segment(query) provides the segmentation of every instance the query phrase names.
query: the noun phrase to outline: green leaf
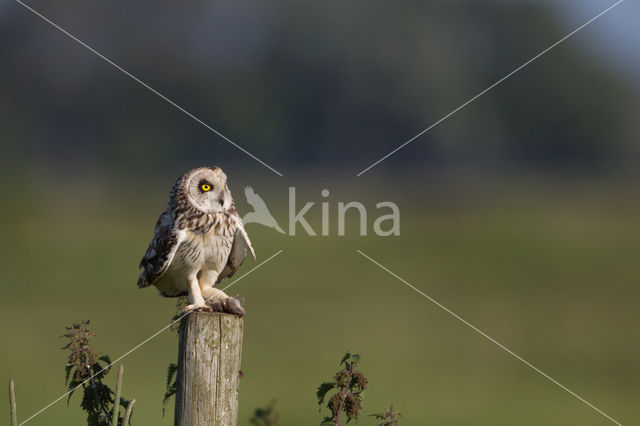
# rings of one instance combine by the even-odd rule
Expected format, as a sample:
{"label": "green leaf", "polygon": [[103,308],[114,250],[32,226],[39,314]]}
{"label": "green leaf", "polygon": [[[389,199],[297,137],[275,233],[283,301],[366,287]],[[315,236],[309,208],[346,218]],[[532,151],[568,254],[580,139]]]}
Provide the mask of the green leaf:
{"label": "green leaf", "polygon": [[354,354],[351,356],[352,362],[352,363],[357,365],[360,360],[360,355],[358,354]]}
{"label": "green leaf", "polygon": [[163,407],[163,415],[164,417],[166,405],[170,398],[176,394],[177,390],[177,384],[175,380],[175,376],[177,372],[177,364],[171,363],[168,367],[167,372],[166,391],[163,397],[162,403]]}
{"label": "green leaf", "polygon": [[[168,387],[164,395],[162,403],[164,405],[162,406],[166,405],[166,404],[171,397],[175,395],[177,390],[175,384],[173,384],[169,387]],[[164,410],[164,408],[163,407],[163,412]]]}
{"label": "green leaf", "polygon": [[176,394],[177,390],[177,384],[175,380],[175,376],[177,372],[177,364],[171,363],[168,367],[167,372],[166,391],[163,397],[162,403],[163,407],[162,412],[164,418],[166,405],[170,398]]}
{"label": "green leaf", "polygon": [[111,363],[111,360],[109,356],[107,355],[103,355],[98,358],[98,359],[104,362],[108,365],[112,364]]}
{"label": "green leaf", "polygon": [[88,372],[90,378],[92,375],[94,380],[99,381],[103,379],[110,371],[111,366],[107,366],[103,368],[100,364],[96,362],[91,366],[91,370],[89,371]]}
{"label": "green leaf", "polygon": [[334,422],[332,418],[328,416],[324,418],[323,418],[320,424],[320,426],[330,426],[334,424]]}
{"label": "green leaf", "polygon": [[323,382],[318,388],[316,394],[318,401],[319,405],[323,404],[325,396],[326,396],[327,392],[334,388],[335,384],[334,382]]}
{"label": "green leaf", "polygon": [[172,363],[168,365],[166,387],[169,388],[178,369],[177,364],[173,363]]}
{"label": "green leaf", "polygon": [[67,407],[69,406],[70,400],[74,392],[73,390],[71,391],[70,392],[67,397]]}
{"label": "green leaf", "polygon": [[343,364],[351,358],[351,355],[349,351],[343,356],[343,357],[339,365],[341,365]]}
{"label": "green leaf", "polygon": [[71,372],[74,366],[75,365],[69,364],[68,363],[65,367],[65,384],[67,384],[68,383]]}

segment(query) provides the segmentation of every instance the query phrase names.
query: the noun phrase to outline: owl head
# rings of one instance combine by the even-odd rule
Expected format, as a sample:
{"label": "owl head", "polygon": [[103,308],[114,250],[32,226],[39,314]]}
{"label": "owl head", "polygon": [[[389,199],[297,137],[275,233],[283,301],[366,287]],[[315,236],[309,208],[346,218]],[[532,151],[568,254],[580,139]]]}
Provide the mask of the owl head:
{"label": "owl head", "polygon": [[174,196],[185,199],[192,206],[204,212],[215,212],[224,210],[230,208],[233,202],[230,191],[227,186],[227,178],[224,172],[218,167],[201,167],[190,171],[181,176],[176,183],[174,190]]}

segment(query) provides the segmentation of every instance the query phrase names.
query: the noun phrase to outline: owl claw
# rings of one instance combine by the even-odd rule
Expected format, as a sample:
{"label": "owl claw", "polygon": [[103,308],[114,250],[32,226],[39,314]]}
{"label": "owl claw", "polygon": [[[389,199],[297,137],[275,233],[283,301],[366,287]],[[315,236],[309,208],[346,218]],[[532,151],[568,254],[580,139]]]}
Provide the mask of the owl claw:
{"label": "owl claw", "polygon": [[199,312],[213,312],[212,308],[206,305],[202,305],[190,304],[185,307],[182,312],[184,314],[188,313],[192,311]]}
{"label": "owl claw", "polygon": [[236,315],[240,317],[244,317],[246,315],[246,311],[244,309],[241,305],[241,299],[236,297],[228,297],[222,304],[224,312],[230,313]]}

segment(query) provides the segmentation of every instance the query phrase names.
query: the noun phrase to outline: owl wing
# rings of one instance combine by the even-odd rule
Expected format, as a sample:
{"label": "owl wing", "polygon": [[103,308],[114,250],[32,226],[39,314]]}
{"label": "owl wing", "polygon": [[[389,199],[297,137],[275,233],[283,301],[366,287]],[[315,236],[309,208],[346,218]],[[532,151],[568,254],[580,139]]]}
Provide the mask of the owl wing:
{"label": "owl wing", "polygon": [[153,284],[157,279],[165,273],[172,261],[175,254],[183,239],[183,233],[175,229],[173,218],[169,211],[165,211],[159,218],[156,224],[153,238],[148,247],[144,256],[140,262],[139,266],[142,270],[138,279],[138,287],[146,287]]}
{"label": "owl wing", "polygon": [[256,259],[254,250],[241,220],[237,217],[233,216],[237,226],[233,242],[227,263],[221,273],[220,273],[216,282],[220,282],[224,278],[233,276],[233,275],[240,266],[246,257],[249,250],[255,260]]}

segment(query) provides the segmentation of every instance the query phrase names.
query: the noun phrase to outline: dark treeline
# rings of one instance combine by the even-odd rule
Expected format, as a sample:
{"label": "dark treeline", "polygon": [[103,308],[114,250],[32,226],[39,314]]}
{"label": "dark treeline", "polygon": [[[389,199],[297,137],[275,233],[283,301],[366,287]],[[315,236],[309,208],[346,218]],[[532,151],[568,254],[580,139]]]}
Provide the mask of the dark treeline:
{"label": "dark treeline", "polygon": [[[569,32],[545,3],[509,2],[296,2],[207,2],[206,1],[107,1],[30,2],[34,7],[102,53],[260,157],[280,164],[317,165],[327,162],[366,165],[396,147]],[[49,164],[65,167],[81,163],[125,171],[170,162],[224,156],[231,161],[245,161],[244,155],[16,3],[4,1],[0,6],[0,114],[2,122],[2,164],[5,169],[24,164]],[[400,152],[389,167],[473,164],[503,167],[606,169],[623,165],[627,159],[637,159],[638,121],[633,119],[638,106],[637,90],[626,85],[575,36]]]}

